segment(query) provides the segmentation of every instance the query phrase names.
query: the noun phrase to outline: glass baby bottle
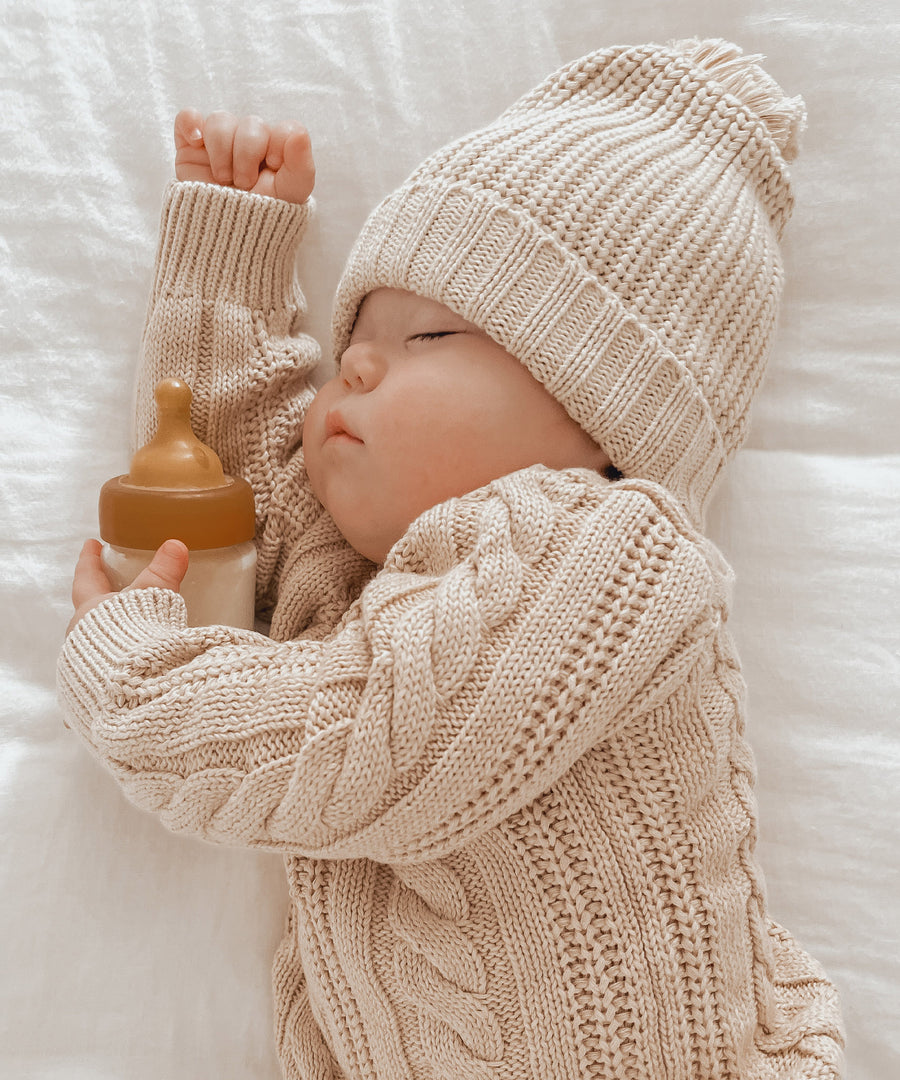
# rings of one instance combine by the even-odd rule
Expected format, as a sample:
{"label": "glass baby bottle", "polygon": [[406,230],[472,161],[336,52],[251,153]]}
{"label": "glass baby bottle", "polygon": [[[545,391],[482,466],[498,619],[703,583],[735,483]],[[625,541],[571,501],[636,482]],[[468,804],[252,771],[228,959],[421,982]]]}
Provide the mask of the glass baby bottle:
{"label": "glass baby bottle", "polygon": [[100,491],[99,520],[105,569],[115,589],[126,587],[148,565],[156,549],[168,538],[180,539],[190,550],[189,566],[180,590],[186,604],[189,625],[223,624],[253,629],[256,553],[253,541],[255,526],[252,488],[244,479],[226,475],[216,453],[194,436],[190,421],[191,389],[179,379],[167,379],[156,386],[158,426],[155,437],[132,456],[129,473],[109,480]]}

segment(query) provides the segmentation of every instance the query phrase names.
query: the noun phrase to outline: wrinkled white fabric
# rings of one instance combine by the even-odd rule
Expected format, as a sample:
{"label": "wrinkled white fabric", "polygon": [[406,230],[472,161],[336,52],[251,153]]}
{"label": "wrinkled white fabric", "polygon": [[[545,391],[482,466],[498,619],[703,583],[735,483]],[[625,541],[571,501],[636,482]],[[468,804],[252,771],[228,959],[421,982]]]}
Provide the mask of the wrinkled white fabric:
{"label": "wrinkled white fabric", "polygon": [[0,422],[2,637],[0,792],[2,819],[0,1074],[22,1079],[276,1078],[268,970],[287,904],[278,857],[216,848],[171,836],[131,807],[61,725],[52,673],[68,611],[71,570],[83,536],[96,532],[96,496],[103,481],[127,467],[133,373],[153,258],[160,194],[171,173],[170,122],[181,104],[302,118],[312,132],[318,167],[317,214],[300,259],[312,330],[328,353],[330,295],[353,237],[371,206],[401,181],[425,153],[483,122],[561,63],[602,44],[712,34],[766,54],[772,75],[807,101],[811,122],[794,174],[797,205],[785,247],[790,277],[778,340],[749,441],[715,500],[708,525],[738,574],[732,625],[750,688],[750,737],[758,758],[762,837],[771,909],[823,963],[842,991],[848,1021],[848,1072],[857,1080],[880,1080],[897,1072],[900,1005],[898,830],[900,643],[896,596],[900,510],[897,333],[898,24],[891,0],[768,2],[599,4],[585,0],[522,0],[515,10],[474,0],[424,0],[420,3],[264,0],[250,9],[237,2],[8,0],[0,18],[0,343],[3,359]]}

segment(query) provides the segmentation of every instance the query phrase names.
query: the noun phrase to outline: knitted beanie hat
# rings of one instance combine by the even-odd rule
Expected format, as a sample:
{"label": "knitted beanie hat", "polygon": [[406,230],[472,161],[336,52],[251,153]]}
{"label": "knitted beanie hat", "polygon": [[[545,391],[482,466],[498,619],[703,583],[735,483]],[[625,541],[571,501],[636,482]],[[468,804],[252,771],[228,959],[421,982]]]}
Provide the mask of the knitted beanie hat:
{"label": "knitted beanie hat", "polygon": [[806,113],[801,98],[788,99],[754,58],[719,40],[613,48],[593,53],[561,69],[486,127],[458,140],[431,156],[371,214],[349,256],[336,296],[333,331],[337,356],[346,348],[359,305],[377,287],[399,287],[439,301],[479,327],[520,360],[600,445],[623,475],[654,480],[670,489],[700,525],[713,483],[746,434],[749,406],[763,375],[784,277],[778,243],[793,204],[785,161],[792,160]]}

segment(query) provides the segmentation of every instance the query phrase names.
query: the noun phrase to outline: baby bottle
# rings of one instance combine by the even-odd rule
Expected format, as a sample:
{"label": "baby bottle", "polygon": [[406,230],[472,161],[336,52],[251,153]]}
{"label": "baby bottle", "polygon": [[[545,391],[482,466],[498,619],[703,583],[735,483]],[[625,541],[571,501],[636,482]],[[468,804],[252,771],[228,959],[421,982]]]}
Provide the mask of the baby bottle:
{"label": "baby bottle", "polygon": [[190,550],[189,568],[180,589],[187,608],[188,621],[191,626],[222,624],[253,629],[256,553],[253,539],[255,526],[252,488],[245,480],[225,475],[218,455],[194,436],[190,421],[191,390],[184,382],[172,378],[159,383],[155,392],[159,424],[154,438],[133,455],[129,473],[109,480],[102,488],[99,501],[99,520],[105,569],[116,591],[131,583],[148,564],[161,543],[170,538],[180,539]]}

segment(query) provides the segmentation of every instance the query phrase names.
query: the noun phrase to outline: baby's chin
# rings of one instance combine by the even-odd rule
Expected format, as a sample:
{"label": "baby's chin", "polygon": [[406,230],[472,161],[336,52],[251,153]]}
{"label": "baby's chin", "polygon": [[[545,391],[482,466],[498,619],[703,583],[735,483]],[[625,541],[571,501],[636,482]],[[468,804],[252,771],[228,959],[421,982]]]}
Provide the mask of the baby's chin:
{"label": "baby's chin", "polygon": [[345,531],[339,524],[338,529],[350,547],[369,561],[379,566],[383,565],[390,550],[403,534],[389,538],[381,538],[368,535],[359,535],[351,529]]}
{"label": "baby's chin", "polygon": [[371,526],[373,515],[350,512],[329,500],[323,499],[316,493],[326,512],[330,515],[342,537],[351,548],[368,560],[378,565],[383,565],[389,551],[402,536],[406,529],[397,529],[391,530],[385,527],[374,530]]}

